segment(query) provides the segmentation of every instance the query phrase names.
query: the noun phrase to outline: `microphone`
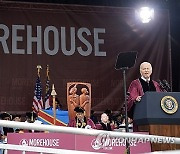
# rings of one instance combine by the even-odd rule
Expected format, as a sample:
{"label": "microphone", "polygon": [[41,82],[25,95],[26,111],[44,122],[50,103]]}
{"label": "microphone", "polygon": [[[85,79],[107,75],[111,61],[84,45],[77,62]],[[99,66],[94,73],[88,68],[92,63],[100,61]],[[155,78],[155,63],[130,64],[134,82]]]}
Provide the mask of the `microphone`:
{"label": "microphone", "polygon": [[168,80],[163,80],[163,82],[165,86],[167,91],[170,91],[171,89],[171,88],[168,82],[166,81]]}
{"label": "microphone", "polygon": [[160,86],[161,90],[167,92],[166,87],[164,83],[165,82],[162,82],[159,78],[158,82]]}

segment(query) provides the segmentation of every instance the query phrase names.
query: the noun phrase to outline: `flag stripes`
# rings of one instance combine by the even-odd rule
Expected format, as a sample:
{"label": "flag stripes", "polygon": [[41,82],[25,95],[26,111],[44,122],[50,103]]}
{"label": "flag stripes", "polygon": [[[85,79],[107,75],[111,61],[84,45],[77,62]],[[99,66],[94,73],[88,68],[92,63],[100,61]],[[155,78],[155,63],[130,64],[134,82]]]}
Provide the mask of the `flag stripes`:
{"label": "flag stripes", "polygon": [[33,108],[34,112],[38,112],[39,110],[43,109],[43,105],[42,94],[42,88],[41,83],[39,75],[36,81],[34,94],[33,103]]}

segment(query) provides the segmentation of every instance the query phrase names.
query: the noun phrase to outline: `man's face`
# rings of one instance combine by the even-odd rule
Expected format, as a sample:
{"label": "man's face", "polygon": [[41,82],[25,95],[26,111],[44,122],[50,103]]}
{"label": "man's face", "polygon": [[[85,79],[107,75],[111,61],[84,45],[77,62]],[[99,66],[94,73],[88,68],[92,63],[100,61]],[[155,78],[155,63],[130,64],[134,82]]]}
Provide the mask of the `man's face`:
{"label": "man's face", "polygon": [[76,113],[77,118],[80,120],[84,119],[84,113],[78,112],[80,113]]}
{"label": "man's face", "polygon": [[101,121],[105,123],[107,123],[109,120],[109,116],[108,118],[107,114],[102,114],[101,117]]}
{"label": "man's face", "polygon": [[150,63],[142,63],[140,67],[140,72],[141,76],[142,76],[146,79],[150,78],[150,77],[152,73],[152,67]]}
{"label": "man's face", "polygon": [[15,121],[16,121],[20,122],[21,120],[21,118],[20,117],[16,117],[12,120]]}

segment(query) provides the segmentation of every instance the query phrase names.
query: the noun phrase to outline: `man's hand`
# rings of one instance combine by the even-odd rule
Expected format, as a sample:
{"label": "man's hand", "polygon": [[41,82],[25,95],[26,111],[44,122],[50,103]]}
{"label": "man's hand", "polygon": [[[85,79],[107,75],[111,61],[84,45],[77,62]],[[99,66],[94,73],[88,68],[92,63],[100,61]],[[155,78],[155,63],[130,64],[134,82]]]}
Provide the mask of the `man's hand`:
{"label": "man's hand", "polygon": [[136,99],[137,102],[140,102],[141,101],[141,97],[143,96],[138,96]]}

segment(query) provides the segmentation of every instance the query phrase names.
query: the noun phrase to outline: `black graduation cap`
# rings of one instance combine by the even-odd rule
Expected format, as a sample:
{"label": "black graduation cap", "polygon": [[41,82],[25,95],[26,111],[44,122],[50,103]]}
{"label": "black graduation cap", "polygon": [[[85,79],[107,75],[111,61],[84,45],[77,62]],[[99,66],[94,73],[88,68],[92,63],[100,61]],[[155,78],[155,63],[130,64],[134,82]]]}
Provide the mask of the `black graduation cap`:
{"label": "black graduation cap", "polygon": [[10,118],[10,121],[12,117],[9,113],[5,112],[0,115],[0,116],[2,120],[3,120],[8,117]]}
{"label": "black graduation cap", "polygon": [[74,110],[75,112],[80,113],[84,113],[84,109],[81,107],[76,107]]}

